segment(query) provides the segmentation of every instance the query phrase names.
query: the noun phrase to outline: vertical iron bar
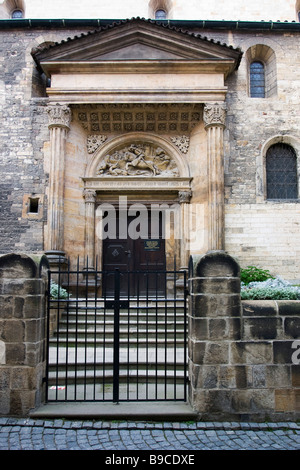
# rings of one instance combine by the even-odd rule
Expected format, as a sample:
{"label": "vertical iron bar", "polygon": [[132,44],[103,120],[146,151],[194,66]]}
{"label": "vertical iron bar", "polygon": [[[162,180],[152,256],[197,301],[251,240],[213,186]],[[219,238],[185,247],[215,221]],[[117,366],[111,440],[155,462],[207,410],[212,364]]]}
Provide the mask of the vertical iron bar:
{"label": "vertical iron bar", "polygon": [[114,349],[113,372],[113,402],[118,403],[119,401],[119,365],[120,367],[119,358],[119,345],[120,341],[119,334],[120,324],[119,326],[120,304],[120,273],[118,268],[116,268],[114,277],[115,281],[114,302]]}
{"label": "vertical iron bar", "polygon": [[87,255],[86,266],[86,275],[85,296],[85,342],[84,349],[85,347],[84,362],[84,398],[86,401],[87,387],[87,361],[88,345],[87,328],[88,308],[88,278],[89,272],[88,261],[88,257]]}
{"label": "vertical iron bar", "polygon": [[46,404],[48,401],[48,397],[49,377],[49,350],[50,330],[50,322],[51,302],[50,298],[51,278],[51,272],[49,268],[48,272],[48,276],[47,297],[47,331],[46,338],[47,336],[46,351],[46,374],[45,381],[46,391],[45,396]]}
{"label": "vertical iron bar", "polygon": [[[67,402],[68,396],[68,383],[69,363],[69,304],[67,301],[66,312],[66,373],[65,394],[65,399]],[[69,286],[70,266],[70,261],[68,258],[67,269],[67,286],[68,298],[69,296]]]}
{"label": "vertical iron bar", "polygon": [[[95,272],[94,283],[95,281],[94,298],[94,360],[93,358],[94,366],[93,389],[93,398],[95,401],[96,395],[96,389],[97,363],[97,275],[98,259],[96,258]],[[101,337],[101,332],[99,332],[99,340]]]}
{"label": "vertical iron bar", "polygon": [[130,302],[129,304],[130,298],[130,287],[132,280],[131,282],[130,274],[132,274],[127,267],[127,277],[128,281],[127,290],[128,310],[127,323],[127,396],[127,400],[129,400],[130,396],[130,319],[131,321],[130,314]]}
{"label": "vertical iron bar", "polygon": [[167,355],[168,351],[167,342],[167,331],[168,327],[167,320],[167,294],[168,296],[167,289],[167,277],[168,273],[166,270],[165,275],[165,298],[164,307],[165,313],[164,311],[165,317],[165,348],[164,352],[165,358],[164,369],[165,373],[164,386],[165,384],[164,396],[166,400],[167,398]]}
{"label": "vertical iron bar", "polygon": [[60,342],[60,324],[59,320],[60,318],[60,310],[61,306],[60,299],[60,292],[61,276],[60,272],[61,266],[59,260],[58,267],[58,306],[57,327],[57,354],[56,358],[57,362],[56,367],[56,400],[58,400],[58,392],[59,386],[58,382],[59,372],[59,358],[60,356],[59,352]]}
{"label": "vertical iron bar", "polygon": [[105,385],[106,373],[105,369],[106,357],[106,288],[107,276],[107,272],[102,271],[102,285],[103,303],[103,340],[102,361],[102,389],[103,387],[102,394],[103,400],[105,400]]}
{"label": "vertical iron bar", "polygon": [[184,399],[186,402],[187,396],[187,282],[186,278],[187,274],[185,270],[184,272]]}
{"label": "vertical iron bar", "polygon": [[158,273],[156,273],[156,288],[155,309],[155,363],[155,398],[157,401],[158,397],[158,337],[159,329],[158,308]]}
{"label": "vertical iron bar", "polygon": [[149,336],[149,330],[148,326],[149,318],[149,270],[147,270],[146,281],[146,314],[145,318],[146,324],[146,336],[145,341],[146,339],[145,350],[146,348],[145,355],[145,364],[146,370],[145,379],[145,383],[146,401],[148,398],[148,389],[149,385],[148,368],[149,360],[148,362],[149,356],[148,358],[149,339],[148,334]]}
{"label": "vertical iron bar", "polygon": [[177,311],[176,309],[177,305],[177,301],[176,280],[176,255],[174,258],[174,276],[173,280],[174,284],[174,323],[173,321],[174,327],[174,377],[174,398],[176,401],[176,395],[177,375],[177,364],[176,360],[177,340]]}
{"label": "vertical iron bar", "polygon": [[78,356],[78,313],[79,301],[78,297],[79,291],[78,292],[79,286],[79,255],[77,258],[76,280],[76,302],[75,309],[76,307],[75,316],[75,345],[74,366],[75,369],[74,374],[74,398],[76,401],[77,395],[77,376]]}
{"label": "vertical iron bar", "polygon": [[136,351],[137,357],[136,356],[137,361],[137,365],[136,388],[136,398],[138,401],[139,391],[139,326],[140,300],[140,281],[142,276],[142,272],[140,271],[138,272],[137,273],[137,318],[136,329],[137,329],[136,333],[137,337],[136,336],[137,353]]}

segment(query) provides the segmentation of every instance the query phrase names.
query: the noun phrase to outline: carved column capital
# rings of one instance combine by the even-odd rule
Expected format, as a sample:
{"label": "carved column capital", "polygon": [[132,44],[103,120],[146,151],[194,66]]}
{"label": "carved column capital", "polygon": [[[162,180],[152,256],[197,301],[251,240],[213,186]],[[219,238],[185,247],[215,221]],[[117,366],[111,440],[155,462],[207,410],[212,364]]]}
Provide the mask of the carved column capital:
{"label": "carved column capital", "polygon": [[190,191],[179,191],[178,195],[180,204],[185,203],[189,203],[192,195],[192,192]]}
{"label": "carved column capital", "polygon": [[83,196],[85,200],[85,203],[90,203],[94,204],[96,200],[96,192],[92,190],[85,189],[83,192]]}
{"label": "carved column capital", "polygon": [[226,113],[227,110],[226,103],[221,102],[223,103],[206,103],[204,107],[203,114],[203,118],[205,126],[205,128],[212,126],[214,126],[225,127]]}
{"label": "carved column capital", "polygon": [[49,120],[49,125],[48,123],[49,128],[58,127],[70,129],[71,114],[71,110],[68,106],[57,103],[58,104],[51,104],[47,107],[47,111]]}

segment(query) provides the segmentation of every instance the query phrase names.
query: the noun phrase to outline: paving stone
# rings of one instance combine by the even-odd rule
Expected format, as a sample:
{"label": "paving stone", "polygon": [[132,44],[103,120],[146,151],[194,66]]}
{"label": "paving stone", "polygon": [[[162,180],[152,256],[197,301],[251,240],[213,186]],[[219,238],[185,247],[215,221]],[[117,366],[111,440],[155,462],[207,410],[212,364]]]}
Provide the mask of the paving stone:
{"label": "paving stone", "polygon": [[76,450],[137,451],[150,450],[157,451],[166,450],[171,451],[186,450],[190,451],[213,450],[300,450],[300,426],[296,423],[267,423],[263,426],[258,423],[244,423],[242,427],[236,423],[200,423],[195,423],[191,426],[179,422],[162,424],[158,429],[156,423],[144,422],[120,422],[80,421],[76,420],[66,422],[62,420],[30,422],[16,419],[10,421],[1,418],[0,425],[0,450]]}

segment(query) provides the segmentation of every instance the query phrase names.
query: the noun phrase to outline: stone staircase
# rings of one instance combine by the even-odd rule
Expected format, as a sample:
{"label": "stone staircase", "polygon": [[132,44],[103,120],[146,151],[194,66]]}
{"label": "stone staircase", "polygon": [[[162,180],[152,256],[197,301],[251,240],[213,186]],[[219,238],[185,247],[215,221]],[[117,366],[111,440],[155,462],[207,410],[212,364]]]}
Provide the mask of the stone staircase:
{"label": "stone staircase", "polygon": [[[119,366],[120,400],[149,399],[184,399],[184,394],[186,369],[185,368],[185,342],[184,307],[183,301],[136,301],[132,300],[128,308],[120,309],[119,326]],[[62,315],[58,327],[50,339],[48,371],[48,400],[112,400],[114,361],[114,310],[106,306],[103,299],[97,299],[96,303],[83,299],[71,301]]]}

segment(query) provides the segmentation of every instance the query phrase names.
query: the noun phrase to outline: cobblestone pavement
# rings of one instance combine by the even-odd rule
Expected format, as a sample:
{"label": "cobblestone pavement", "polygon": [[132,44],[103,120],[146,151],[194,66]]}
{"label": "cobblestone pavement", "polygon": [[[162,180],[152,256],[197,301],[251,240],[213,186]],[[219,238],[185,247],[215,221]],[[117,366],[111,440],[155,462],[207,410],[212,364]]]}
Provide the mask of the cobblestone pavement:
{"label": "cobblestone pavement", "polygon": [[184,451],[193,452],[203,450],[300,450],[300,424],[294,423],[233,423],[173,422],[169,423],[96,421],[71,421],[59,419],[47,420],[0,418],[0,450],[93,450],[118,451]]}

